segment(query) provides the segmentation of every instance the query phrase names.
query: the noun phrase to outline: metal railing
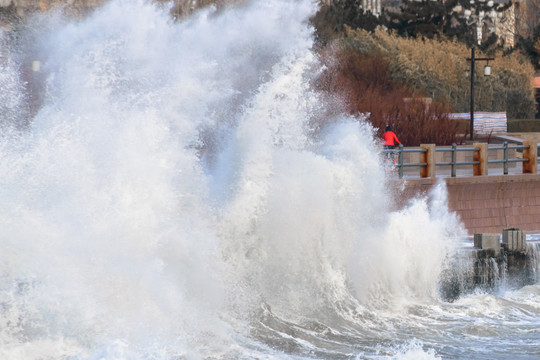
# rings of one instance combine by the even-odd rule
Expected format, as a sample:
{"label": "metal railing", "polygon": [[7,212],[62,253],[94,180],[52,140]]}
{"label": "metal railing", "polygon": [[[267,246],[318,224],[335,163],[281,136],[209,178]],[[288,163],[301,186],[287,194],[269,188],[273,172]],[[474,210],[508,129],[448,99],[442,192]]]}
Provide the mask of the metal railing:
{"label": "metal railing", "polygon": [[[534,146],[537,148],[536,154],[540,154],[540,144],[518,145],[509,145],[506,140],[502,145],[487,146],[486,150],[503,150],[503,159],[487,160],[487,152],[484,156],[486,160],[475,160],[475,152],[477,155],[480,151],[480,147],[459,147],[454,143],[449,147],[435,148],[435,152],[451,152],[451,160],[446,162],[434,162],[434,166],[450,166],[451,170],[450,177],[456,177],[458,166],[478,166],[482,165],[482,161],[486,161],[486,166],[490,164],[503,164],[503,174],[507,176],[509,163],[525,163],[531,160],[528,158],[509,158],[509,150],[527,150]],[[388,159],[392,159],[393,163],[387,165],[393,168],[397,168],[398,172],[399,178],[403,177],[404,168],[411,167],[416,167],[425,168],[429,165],[427,161],[408,163],[404,163],[404,153],[415,153],[426,154],[429,150],[425,148],[406,149],[402,144],[396,149],[386,149],[382,151]],[[473,152],[473,161],[457,161],[457,152]],[[536,163],[540,162],[540,157],[536,156]],[[536,169],[533,171],[528,171],[536,173]],[[394,160],[397,156],[397,162]]]}
{"label": "metal railing", "polygon": [[[399,178],[403,178],[403,169],[406,167],[422,167],[427,166],[427,162],[413,163],[404,163],[403,154],[406,153],[424,153],[428,151],[425,149],[405,149],[403,145],[399,144],[398,149],[386,149],[382,151],[385,156],[387,160],[387,166],[398,169]],[[396,154],[398,159],[397,163],[394,161]],[[392,163],[388,163],[388,159],[394,162]]]}
{"label": "metal railing", "polygon": [[398,158],[397,164],[391,164],[389,165],[398,168],[399,179],[403,177],[403,171],[404,167],[410,167],[427,166],[427,163],[423,162],[424,163],[404,163],[403,158],[404,153],[426,152],[428,150],[422,149],[405,149],[403,145],[399,145],[398,149],[386,150],[382,151],[385,153],[394,155],[390,158],[394,159],[396,153]]}
{"label": "metal railing", "polygon": [[455,178],[456,174],[457,166],[466,165],[476,165],[480,164],[480,161],[467,161],[457,162],[456,160],[458,151],[467,151],[476,152],[480,150],[474,147],[468,148],[457,148],[457,144],[453,143],[450,149],[443,148],[435,150],[438,152],[451,152],[452,161],[448,162],[437,162],[436,165],[439,166],[444,166],[448,165],[451,166],[451,176]]}
{"label": "metal railing", "polygon": [[503,150],[503,159],[497,160],[488,160],[488,163],[503,163],[503,171],[504,175],[508,175],[508,163],[519,162],[528,162],[529,159],[518,158],[510,159],[508,157],[508,150],[511,149],[522,150],[529,149],[531,145],[508,145],[508,141],[504,141],[502,146],[496,146],[488,148],[491,150]]}

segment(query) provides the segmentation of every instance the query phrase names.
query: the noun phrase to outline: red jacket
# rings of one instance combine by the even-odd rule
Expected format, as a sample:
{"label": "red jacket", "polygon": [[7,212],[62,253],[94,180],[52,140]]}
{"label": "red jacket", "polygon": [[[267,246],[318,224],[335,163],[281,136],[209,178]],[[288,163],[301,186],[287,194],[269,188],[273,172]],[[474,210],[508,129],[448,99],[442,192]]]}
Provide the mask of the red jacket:
{"label": "red jacket", "polygon": [[383,133],[382,138],[384,141],[384,145],[391,145],[395,146],[401,144],[394,132],[390,131],[387,131]]}

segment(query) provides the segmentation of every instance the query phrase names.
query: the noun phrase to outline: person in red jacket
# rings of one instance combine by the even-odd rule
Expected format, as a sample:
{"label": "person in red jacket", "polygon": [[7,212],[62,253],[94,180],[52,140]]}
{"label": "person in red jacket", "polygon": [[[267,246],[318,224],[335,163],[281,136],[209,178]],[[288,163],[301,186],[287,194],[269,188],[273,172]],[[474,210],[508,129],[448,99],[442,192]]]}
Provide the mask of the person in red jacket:
{"label": "person in red jacket", "polygon": [[[386,126],[385,131],[382,136],[382,138],[384,142],[384,149],[387,150],[394,150],[396,145],[400,145],[401,143],[394,132],[393,133],[392,129],[390,125]],[[387,159],[392,160],[395,165],[394,152],[392,151],[386,153],[386,155]]]}

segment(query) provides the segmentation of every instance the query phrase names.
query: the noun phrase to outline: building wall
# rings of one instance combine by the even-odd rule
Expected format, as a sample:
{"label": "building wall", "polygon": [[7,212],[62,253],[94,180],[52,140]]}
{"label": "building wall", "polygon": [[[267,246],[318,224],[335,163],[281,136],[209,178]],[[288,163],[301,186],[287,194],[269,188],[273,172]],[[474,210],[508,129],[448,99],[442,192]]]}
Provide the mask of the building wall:
{"label": "building wall", "polygon": [[377,16],[381,14],[382,9],[381,8],[381,0],[362,0],[362,8],[366,11],[370,11],[372,14]]}
{"label": "building wall", "polygon": [[509,9],[499,16],[495,16],[494,18],[495,34],[499,37],[500,41],[504,41],[505,47],[513,47],[515,44],[516,22],[516,4],[513,4]]}

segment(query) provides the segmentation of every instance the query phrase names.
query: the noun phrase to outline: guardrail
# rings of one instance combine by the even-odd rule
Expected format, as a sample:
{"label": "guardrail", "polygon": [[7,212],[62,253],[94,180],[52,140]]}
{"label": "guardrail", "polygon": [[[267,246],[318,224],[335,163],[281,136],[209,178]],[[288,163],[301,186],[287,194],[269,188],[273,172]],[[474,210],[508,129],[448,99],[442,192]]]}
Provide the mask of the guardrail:
{"label": "guardrail", "polygon": [[[450,166],[451,170],[451,177],[456,177],[458,166],[472,165],[473,175],[476,176],[488,175],[488,164],[503,164],[503,174],[508,175],[508,164],[522,162],[522,173],[537,173],[537,165],[540,160],[538,156],[540,144],[524,140],[523,145],[509,145],[506,141],[501,145],[489,146],[485,143],[476,143],[469,147],[460,147],[459,149],[455,143],[450,147],[441,147],[437,148],[435,144],[421,144],[419,149],[408,149],[401,145],[396,149],[390,150],[383,150],[382,153],[386,155],[390,155],[393,160],[397,154],[397,162],[389,166],[398,169],[399,178],[403,177],[404,168],[409,167],[420,167],[419,176],[423,178],[435,177],[436,171],[436,166]],[[451,160],[446,162],[435,162],[435,152],[451,152]],[[416,162],[404,163],[404,153],[420,153],[420,162]],[[488,160],[488,150],[503,150],[503,159]],[[472,161],[457,161],[457,152],[472,152]],[[522,158],[509,158],[509,150],[521,150],[522,154]]]}

